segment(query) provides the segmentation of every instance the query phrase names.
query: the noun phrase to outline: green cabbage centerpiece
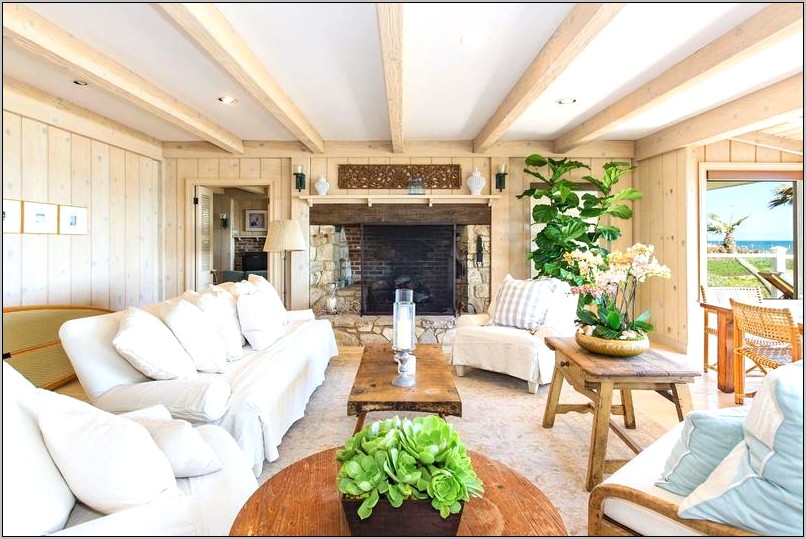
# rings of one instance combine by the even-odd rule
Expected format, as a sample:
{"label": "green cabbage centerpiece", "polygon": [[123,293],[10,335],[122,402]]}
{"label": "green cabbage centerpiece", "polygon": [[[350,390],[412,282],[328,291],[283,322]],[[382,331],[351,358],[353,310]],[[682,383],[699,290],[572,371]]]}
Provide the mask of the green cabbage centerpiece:
{"label": "green cabbage centerpiece", "polygon": [[337,453],[336,458],[341,465],[338,475],[338,489],[345,497],[364,500],[356,511],[362,520],[368,518],[383,494],[392,507],[398,508],[408,499],[431,500],[431,505],[444,519],[461,511],[463,502],[469,501],[470,497],[482,497],[483,485],[474,470],[465,446],[460,440],[458,432],[441,417],[429,415],[412,419],[396,417],[372,423],[351,437]]}

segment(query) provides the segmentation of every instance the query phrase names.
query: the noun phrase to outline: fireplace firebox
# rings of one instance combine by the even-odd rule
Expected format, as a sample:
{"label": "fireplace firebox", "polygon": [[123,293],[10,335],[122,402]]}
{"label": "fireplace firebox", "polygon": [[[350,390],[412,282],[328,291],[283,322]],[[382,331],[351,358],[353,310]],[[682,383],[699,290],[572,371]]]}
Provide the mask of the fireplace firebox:
{"label": "fireplace firebox", "polygon": [[391,314],[396,288],[407,288],[413,291],[416,312],[420,314],[455,315],[455,291],[456,231],[454,225],[361,225],[361,314]]}

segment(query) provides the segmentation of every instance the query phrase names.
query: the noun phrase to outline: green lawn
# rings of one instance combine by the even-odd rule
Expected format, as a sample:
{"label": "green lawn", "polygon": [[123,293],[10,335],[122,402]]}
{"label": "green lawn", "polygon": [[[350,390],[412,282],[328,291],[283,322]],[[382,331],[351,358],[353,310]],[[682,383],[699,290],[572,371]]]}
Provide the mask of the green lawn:
{"label": "green lawn", "polygon": [[[708,264],[708,286],[760,286],[759,281],[743,267],[733,259],[709,259]],[[754,265],[760,271],[768,272],[772,270],[772,258],[745,258],[744,260]],[[794,267],[794,260],[787,260],[787,268],[788,272],[792,272]],[[763,296],[768,297],[765,287],[761,285]]]}

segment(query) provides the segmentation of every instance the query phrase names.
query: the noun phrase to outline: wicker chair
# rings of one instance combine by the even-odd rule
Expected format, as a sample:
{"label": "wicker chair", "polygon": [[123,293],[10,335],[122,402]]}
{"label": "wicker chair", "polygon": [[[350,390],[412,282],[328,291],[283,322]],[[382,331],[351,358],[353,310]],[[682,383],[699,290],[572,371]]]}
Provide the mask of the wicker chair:
{"label": "wicker chair", "polygon": [[[701,285],[700,289],[702,302],[709,303],[722,303],[727,304],[730,298],[734,298],[741,301],[750,302],[761,303],[762,299],[762,293],[760,287],[712,287]],[[709,336],[717,336],[718,331],[715,323],[716,311],[706,308],[704,310],[704,347],[703,372],[707,373],[710,369],[717,370],[717,363],[709,363]]]}
{"label": "wicker chair", "polygon": [[[755,392],[744,393],[745,372],[744,367],[745,359],[750,359],[765,375],[768,370],[803,359],[802,336],[790,310],[786,308],[779,308],[743,303],[730,298],[734,322],[734,350],[735,400],[736,404],[743,404],[744,398],[755,396]],[[746,338],[746,334],[752,335],[751,339]]]}

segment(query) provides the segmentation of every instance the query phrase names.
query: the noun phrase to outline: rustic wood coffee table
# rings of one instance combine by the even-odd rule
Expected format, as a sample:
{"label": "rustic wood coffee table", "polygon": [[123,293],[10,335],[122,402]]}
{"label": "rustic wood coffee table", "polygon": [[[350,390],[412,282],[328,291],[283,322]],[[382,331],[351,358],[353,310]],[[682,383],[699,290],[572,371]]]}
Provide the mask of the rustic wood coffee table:
{"label": "rustic wood coffee table", "polygon": [[[350,536],[350,530],[341,505],[341,496],[335,483],[340,464],[335,459],[336,447],[307,457],[282,470],[257,489],[239,512],[230,530],[230,536]],[[474,469],[484,485],[483,498],[473,498],[464,508],[457,536],[567,536],[567,530],[556,508],[543,492],[522,475],[505,465],[473,451],[469,451]]]}
{"label": "rustic wood coffee table", "polygon": [[[651,350],[634,357],[618,358],[595,354],[580,347],[574,338],[546,337],[545,341],[548,347],[556,352],[555,368],[548,396],[542,426],[550,429],[554,424],[556,414],[562,414],[570,412],[593,413],[593,420],[586,486],[588,491],[601,482],[605,473],[611,473],[626,462],[622,460],[606,460],[608,429],[612,429],[627,446],[637,454],[643,449],[621,428],[610,418],[611,414],[623,415],[626,429],[634,429],[636,425],[631,390],[654,390],[674,403],[680,421],[692,408],[691,399],[687,384],[701,374],[678,361]],[[589,398],[592,402],[583,404],[560,404],[559,399],[563,381],[568,381],[576,391]],[[614,389],[621,392],[621,405],[612,405]]]}
{"label": "rustic wood coffee table", "polygon": [[462,403],[440,344],[418,344],[415,351],[416,361],[416,385],[411,387],[394,387],[391,382],[397,373],[397,364],[394,360],[390,344],[365,345],[360,365],[347,404],[347,415],[358,415],[355,432],[362,429],[367,412],[382,411],[401,411],[433,413],[444,417],[450,415],[462,417]]}

